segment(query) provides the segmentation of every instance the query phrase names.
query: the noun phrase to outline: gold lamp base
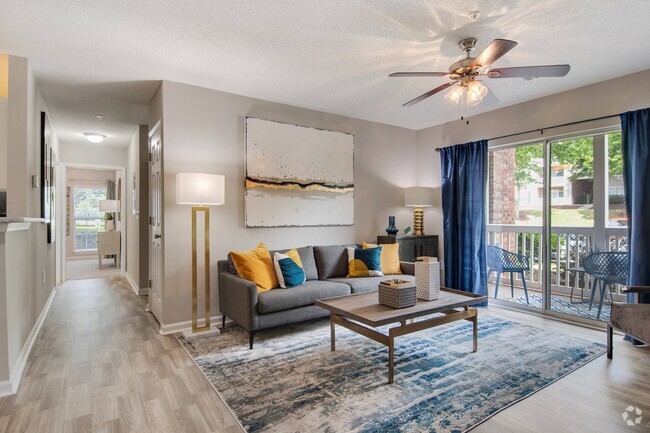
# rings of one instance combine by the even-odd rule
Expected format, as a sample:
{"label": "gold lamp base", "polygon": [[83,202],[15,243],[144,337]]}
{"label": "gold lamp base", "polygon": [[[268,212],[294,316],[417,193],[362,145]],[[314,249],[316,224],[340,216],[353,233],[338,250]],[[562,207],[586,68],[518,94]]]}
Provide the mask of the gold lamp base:
{"label": "gold lamp base", "polygon": [[[209,207],[205,206],[193,206],[192,209],[192,332],[200,332],[210,330],[210,254],[209,231]],[[197,217],[198,212],[204,212],[204,240],[205,268],[205,324],[199,327],[197,323],[198,310],[197,291]]]}
{"label": "gold lamp base", "polygon": [[414,220],[413,235],[418,236],[425,235],[423,226],[424,218],[424,214],[422,206],[416,206],[414,209]]}

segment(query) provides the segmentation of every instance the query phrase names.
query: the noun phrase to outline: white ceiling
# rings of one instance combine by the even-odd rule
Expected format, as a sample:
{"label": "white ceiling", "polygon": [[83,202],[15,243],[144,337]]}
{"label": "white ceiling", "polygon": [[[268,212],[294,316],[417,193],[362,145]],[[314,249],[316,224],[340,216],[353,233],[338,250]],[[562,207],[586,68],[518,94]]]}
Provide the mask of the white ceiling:
{"label": "white ceiling", "polygon": [[[446,103],[440,94],[409,108],[401,104],[445,82],[444,78],[387,78],[390,72],[424,70],[445,71],[452,62],[464,57],[456,42],[469,35],[479,38],[477,53],[495,38],[508,38],[520,44],[493,66],[498,67],[567,63],[573,67],[565,78],[491,80],[487,83],[500,102],[495,105],[482,104],[465,114],[470,115],[649,69],[650,0],[474,0],[442,1],[420,0],[273,0],[195,0],[191,1],[119,0],[88,1],[66,0],[31,1],[3,0],[0,16],[0,51],[29,58],[61,140],[83,140],[82,131],[99,131],[108,135],[107,145],[125,146],[138,123],[146,123],[146,108],[161,78],[297,106],[419,130],[459,118],[459,109]],[[474,10],[482,11],[479,20],[473,23],[467,15]],[[98,121],[94,115],[104,114],[104,121]]]}

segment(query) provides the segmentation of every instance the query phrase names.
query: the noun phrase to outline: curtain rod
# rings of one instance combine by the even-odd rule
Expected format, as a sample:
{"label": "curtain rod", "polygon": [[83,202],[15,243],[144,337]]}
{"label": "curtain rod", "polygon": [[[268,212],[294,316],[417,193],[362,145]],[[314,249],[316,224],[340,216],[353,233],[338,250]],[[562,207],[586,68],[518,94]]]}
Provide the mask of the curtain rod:
{"label": "curtain rod", "polygon": [[[491,141],[506,138],[527,134],[535,132],[540,132],[543,134],[544,130],[552,129],[584,123],[601,120],[621,116],[618,114],[610,115],[593,118],[584,120],[571,122],[552,126],[530,130],[522,132],[514,133],[491,138],[487,139],[487,141]],[[435,148],[436,153],[440,151],[440,148]]]}

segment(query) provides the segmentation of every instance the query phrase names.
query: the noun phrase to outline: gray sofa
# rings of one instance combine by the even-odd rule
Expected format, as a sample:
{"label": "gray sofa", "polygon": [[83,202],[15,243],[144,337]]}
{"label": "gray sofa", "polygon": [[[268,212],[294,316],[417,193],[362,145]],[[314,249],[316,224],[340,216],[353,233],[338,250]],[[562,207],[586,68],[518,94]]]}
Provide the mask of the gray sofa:
{"label": "gray sofa", "polygon": [[[228,317],[248,331],[251,350],[255,334],[259,330],[328,316],[329,312],[315,305],[315,300],[377,290],[380,281],[394,277],[389,275],[381,277],[347,278],[348,268],[347,251],[344,245],[305,247],[297,249],[306,274],[306,282],[296,287],[286,289],[278,288],[259,293],[255,284],[238,276],[231,259],[218,262],[220,312],[223,317],[223,325]],[[414,281],[414,263],[401,262],[401,279]],[[272,256],[276,251],[270,251]]]}

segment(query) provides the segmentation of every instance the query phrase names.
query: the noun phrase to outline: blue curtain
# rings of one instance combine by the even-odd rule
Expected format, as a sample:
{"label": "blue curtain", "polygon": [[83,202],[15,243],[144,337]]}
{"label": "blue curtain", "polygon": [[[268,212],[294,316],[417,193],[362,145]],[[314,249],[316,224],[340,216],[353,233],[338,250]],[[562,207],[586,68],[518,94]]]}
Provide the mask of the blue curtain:
{"label": "blue curtain", "polygon": [[442,184],[442,198],[444,237],[445,283],[447,287],[483,295],[487,295],[486,256],[486,215],[487,149],[487,140],[482,140],[440,149]]}
{"label": "blue curtain", "polygon": [[[650,137],[650,109],[646,108],[621,114],[624,187],[628,220],[628,242],[629,262],[628,285],[635,285],[650,286]],[[639,303],[650,303],[650,295],[646,294],[639,297]],[[629,295],[628,302],[633,302],[633,298]]]}

